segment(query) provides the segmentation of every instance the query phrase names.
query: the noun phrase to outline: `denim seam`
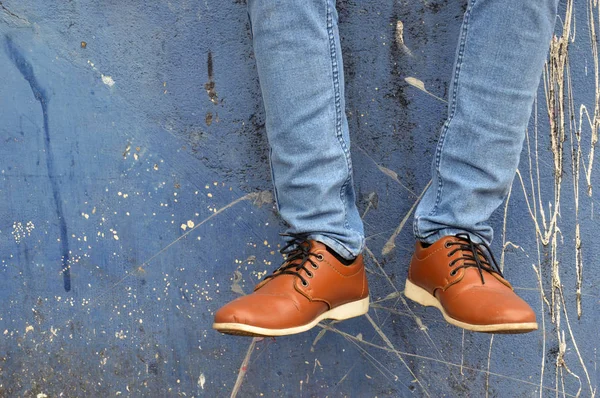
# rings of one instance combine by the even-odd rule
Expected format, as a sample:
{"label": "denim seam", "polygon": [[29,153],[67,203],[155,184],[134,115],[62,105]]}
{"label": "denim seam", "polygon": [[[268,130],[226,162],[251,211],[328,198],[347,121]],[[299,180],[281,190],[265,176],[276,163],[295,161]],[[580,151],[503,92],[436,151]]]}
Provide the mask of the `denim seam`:
{"label": "denim seam", "polygon": [[280,213],[280,211],[278,195],[277,187],[275,179],[275,174],[273,166],[273,162],[272,157],[273,157],[272,152],[272,147],[269,147],[269,167],[270,167],[272,183],[273,187],[273,191],[275,202],[276,207],[278,212]]}
{"label": "denim seam", "polygon": [[334,95],[335,103],[335,120],[336,136],[346,159],[347,171],[347,176],[340,190],[340,197],[344,210],[344,226],[346,229],[350,229],[348,221],[347,210],[347,204],[344,195],[345,190],[350,182],[352,169],[348,148],[346,146],[342,136],[342,120],[341,99],[339,79],[339,70],[337,60],[336,46],[333,25],[333,21],[330,3],[330,0],[326,0],[327,16],[327,27],[330,49]]}
{"label": "denim seam", "polygon": [[[436,214],[441,200],[443,188],[443,182],[441,177],[440,168],[442,153],[447,133],[453,118],[455,116],[457,104],[456,101],[459,84],[460,74],[468,32],[469,18],[473,7],[477,0],[471,0],[469,5],[465,13],[460,40],[453,80],[453,85],[452,96],[450,106],[450,110],[448,118],[441,132],[435,156],[435,170],[438,180],[438,185],[436,195],[436,200],[432,209],[428,215],[432,216]],[[414,224],[415,233],[418,237],[422,237],[422,235],[416,221]]]}

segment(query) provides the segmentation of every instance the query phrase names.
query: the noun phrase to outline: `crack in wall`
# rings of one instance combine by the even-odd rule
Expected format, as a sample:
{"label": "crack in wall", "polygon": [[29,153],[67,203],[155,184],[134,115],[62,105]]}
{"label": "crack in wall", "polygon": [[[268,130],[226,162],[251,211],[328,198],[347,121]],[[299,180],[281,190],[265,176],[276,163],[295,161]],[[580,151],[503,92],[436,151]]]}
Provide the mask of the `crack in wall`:
{"label": "crack in wall", "polygon": [[20,16],[14,13],[4,5],[2,1],[0,1],[0,8],[7,14],[12,17],[20,20],[29,24],[29,22],[27,19]]}
{"label": "crack in wall", "polygon": [[63,286],[66,292],[71,291],[70,258],[69,240],[68,229],[63,208],[63,203],[59,181],[57,181],[58,172],[57,174],[54,158],[54,153],[51,147],[51,137],[50,132],[48,106],[49,98],[45,90],[39,83],[34,73],[32,65],[27,61],[21,52],[14,44],[10,36],[5,36],[7,50],[9,57],[23,77],[29,84],[35,99],[40,103],[43,119],[44,145],[46,156],[47,175],[51,185],[55,208],[56,217],[59,225],[61,252],[62,255],[61,260],[62,264],[61,273],[63,277]]}

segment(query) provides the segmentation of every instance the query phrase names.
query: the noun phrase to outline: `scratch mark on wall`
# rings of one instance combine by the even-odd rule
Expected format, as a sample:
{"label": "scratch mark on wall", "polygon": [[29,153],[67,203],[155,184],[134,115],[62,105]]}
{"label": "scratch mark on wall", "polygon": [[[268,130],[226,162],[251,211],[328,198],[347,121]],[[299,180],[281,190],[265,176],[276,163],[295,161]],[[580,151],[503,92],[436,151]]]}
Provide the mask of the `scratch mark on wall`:
{"label": "scratch mark on wall", "polygon": [[488,354],[487,362],[486,383],[486,389],[485,387],[486,394],[486,398],[489,397],[490,386],[489,385],[489,379],[491,362],[492,354],[492,348],[494,339],[494,335],[492,335],[490,339]]}
{"label": "scratch mark on wall", "polygon": [[357,365],[355,364],[349,369],[339,381],[335,383],[336,387],[342,384],[343,383],[354,368]]}
{"label": "scratch mark on wall", "polygon": [[[312,345],[311,343],[311,347],[310,351],[313,352],[315,352],[315,348],[318,341],[322,339],[322,338],[325,334],[327,330],[327,328],[323,328],[317,335],[313,341]],[[334,323],[334,321],[328,323],[328,326],[332,326]]]}
{"label": "scratch mark on wall", "polygon": [[[538,139],[539,135],[537,113],[534,113],[534,140],[530,140],[530,133],[525,134],[529,159],[529,190],[520,172],[517,173],[527,207],[535,227],[538,257],[538,265],[533,267],[539,281],[542,303],[549,309],[551,321],[555,326],[558,348],[555,360],[555,389],[564,394],[566,386],[565,376],[571,376],[579,385],[577,396],[581,394],[585,382],[589,391],[589,396],[595,397],[596,391],[592,384],[586,362],[581,354],[577,340],[572,328],[565,296],[565,287],[561,279],[561,249],[565,241],[572,241],[576,279],[575,288],[576,311],[579,319],[582,315],[582,288],[584,264],[583,260],[580,217],[580,180],[583,169],[586,183],[585,190],[590,197],[592,191],[591,176],[594,152],[600,124],[598,117],[599,102],[597,55],[596,22],[595,13],[600,12],[597,1],[589,0],[588,5],[588,22],[594,62],[596,86],[594,109],[594,116],[590,117],[585,104],[576,108],[569,59],[569,44],[575,40],[575,26],[573,14],[574,1],[568,0],[560,37],[555,36],[551,42],[549,60],[544,68],[543,79],[546,112],[548,117],[554,186],[553,200],[548,202],[547,209],[542,198],[542,173]],[[566,238],[559,224],[561,220],[561,201],[563,194],[563,178],[570,159],[573,183],[574,203],[574,236]],[[584,376],[577,375],[578,370],[568,360],[566,354],[572,347]],[[583,135],[590,133],[590,145],[587,163],[583,162]],[[544,352],[540,382],[542,388],[545,356]],[[547,274],[550,282],[547,292],[543,283]],[[546,331],[544,318],[541,324]],[[543,348],[547,344],[544,335]],[[564,337],[568,332],[569,340]]]}
{"label": "scratch mark on wall", "polygon": [[0,8],[7,14],[12,17],[20,20],[29,24],[29,22],[27,19],[20,16],[14,13],[5,6],[4,6],[3,2],[0,1]]}
{"label": "scratch mark on wall", "polygon": [[[368,341],[362,340],[359,341],[356,337],[348,333],[342,331],[336,328],[329,328],[330,331],[341,335],[348,340],[356,343],[357,344],[361,344],[394,354],[406,356],[442,364],[458,368],[462,367],[467,370],[500,378],[512,381],[517,382],[537,388],[539,385],[530,381],[511,376],[489,371],[478,368],[471,367],[434,358],[408,352],[396,350],[387,346],[382,346]],[[576,395],[549,387],[542,387],[546,391],[558,393],[559,391],[563,396],[576,398]],[[320,327],[325,327],[321,324],[319,324]]]}
{"label": "scratch mark on wall", "polygon": [[[144,268],[148,266],[150,262],[173,246],[210,220],[232,207],[241,202],[249,200],[253,202],[253,204],[261,204],[265,197],[270,197],[262,192],[254,192],[245,195],[233,201],[219,209],[215,209],[210,215],[196,224],[190,229],[144,261],[141,265],[134,267],[139,271],[144,271]],[[126,280],[132,276],[132,274],[127,274],[115,283],[112,286],[112,287],[103,293],[96,297],[96,303],[101,298],[105,296],[113,289],[120,285]],[[89,305],[92,301],[91,299],[87,304]]]}
{"label": "scratch mark on wall", "polygon": [[255,348],[256,343],[264,339],[261,337],[254,337],[251,342],[249,346],[245,356],[240,367],[235,383],[230,396],[231,398],[235,398],[240,390],[244,377],[247,372],[250,359],[253,352]]}
{"label": "scratch mark on wall", "polygon": [[384,246],[382,250],[382,255],[386,255],[390,253],[395,247],[395,240],[404,227],[406,223],[412,214],[427,189],[431,184],[431,179],[421,193],[417,199],[413,204],[394,232],[388,240]]}
{"label": "scratch mark on wall", "polygon": [[395,36],[395,40],[397,45],[406,55],[411,56],[413,55],[409,48],[405,45],[404,38],[404,25],[402,21],[398,20],[396,24]]}
{"label": "scratch mark on wall", "polygon": [[447,103],[448,103],[448,101],[442,98],[437,96],[430,92],[426,89],[424,84],[423,81],[414,77],[406,77],[405,80],[408,84],[424,92],[442,102]]}
{"label": "scratch mark on wall", "polygon": [[[569,41],[574,39],[574,32],[571,28],[573,21],[573,0],[568,0],[561,38],[555,37],[550,46],[550,61],[545,73],[547,92],[547,100],[546,104],[550,121],[551,148],[553,153],[555,178],[555,212],[560,206],[562,179],[564,167],[564,142],[566,138],[566,132],[568,116],[574,114],[573,85],[572,86],[568,54]],[[574,347],[581,366],[585,374],[591,396],[595,396],[595,390],[592,386],[587,368],[578,348],[576,340],[571,328],[562,285],[560,279],[558,249],[558,236],[563,234],[555,223],[551,245],[552,271],[552,288],[551,295],[554,311],[560,350],[556,361],[557,367],[561,374],[563,369],[581,383],[580,378],[569,369],[561,353],[565,347],[564,331],[560,327],[561,318],[560,313],[562,309],[573,347]],[[571,159],[573,159],[573,182],[576,193],[575,201],[576,245],[575,249],[577,280],[575,289],[580,291],[583,265],[581,255],[581,247],[579,231],[579,198],[578,194],[579,186],[579,163],[580,155],[574,153],[573,136],[573,126],[570,122],[568,126],[571,139]],[[581,302],[581,294],[577,294],[577,300]],[[596,92],[596,104],[598,101],[598,92]],[[593,8],[593,4],[589,2],[589,6]],[[581,151],[580,145],[576,153]],[[578,303],[579,314],[581,307]]]}
{"label": "scratch mark on wall", "polygon": [[[390,381],[399,382],[408,389],[409,387],[403,383],[401,379],[398,376],[391,372],[389,368],[366,350],[359,344],[362,339],[358,340],[356,337],[352,336],[352,339],[347,338],[348,334],[341,332],[340,335],[345,338],[348,342],[352,343],[355,347],[366,360],[370,362],[373,367],[386,379]],[[317,325],[328,330],[338,333],[340,330],[321,323]],[[374,343],[368,342],[367,346]]]}
{"label": "scratch mark on wall", "polygon": [[[393,306],[395,308],[399,300],[401,301],[409,316],[414,320],[418,327],[424,334],[427,340],[429,346],[433,348],[439,357],[444,360],[441,350],[439,349],[429,334],[428,329],[419,316],[414,313],[406,301],[403,295],[396,287],[372,252],[368,247],[365,247],[365,253],[371,257],[373,261],[383,274],[383,275],[386,280],[394,290],[394,292],[387,296],[384,300],[397,298]],[[386,322],[387,318],[380,324],[382,325]],[[451,377],[458,383],[454,375]],[[418,201],[414,202],[418,204]]]}
{"label": "scratch mark on wall", "polygon": [[[464,364],[464,343],[465,331],[463,328],[462,332],[461,345],[461,355],[460,372],[461,376],[464,376],[463,368]],[[489,372],[489,369],[488,370]]]}
{"label": "scratch mark on wall", "polygon": [[362,215],[361,214],[361,218],[364,222],[364,219],[367,214],[371,208],[376,209],[378,208],[378,203],[379,199],[377,193],[378,192],[373,192],[369,193],[366,199],[367,203],[367,205]]}
{"label": "scratch mark on wall", "polygon": [[[541,316],[542,329],[541,327],[542,337],[542,355],[540,373],[540,398],[542,398],[542,394],[544,387],[544,377],[546,358],[546,327],[545,316]],[[541,309],[540,313],[544,314],[544,296],[543,285],[540,272],[536,266],[533,263],[532,266],[537,277],[540,295]]]}
{"label": "scratch mark on wall", "polygon": [[391,178],[415,197],[417,196],[415,192],[402,183],[399,178],[397,173],[390,169],[380,165],[363,149],[360,146],[356,145],[354,146],[357,148],[371,160],[381,172]]}

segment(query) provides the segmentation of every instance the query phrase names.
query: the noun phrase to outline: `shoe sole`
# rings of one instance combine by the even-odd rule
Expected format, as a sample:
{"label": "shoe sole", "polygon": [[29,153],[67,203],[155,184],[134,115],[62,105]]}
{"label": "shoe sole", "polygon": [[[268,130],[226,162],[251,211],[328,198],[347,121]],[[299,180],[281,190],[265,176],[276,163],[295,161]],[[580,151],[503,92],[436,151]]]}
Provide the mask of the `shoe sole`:
{"label": "shoe sole", "polygon": [[538,329],[538,325],[536,322],[522,323],[510,323],[483,325],[471,324],[459,321],[449,316],[446,312],[437,298],[424,289],[416,285],[407,279],[404,293],[406,297],[422,305],[435,307],[440,311],[447,322],[455,326],[468,330],[477,332],[514,334],[531,332]]}
{"label": "shoe sole", "polygon": [[309,323],[304,325],[290,328],[278,329],[263,328],[246,324],[238,323],[214,323],[212,327],[221,333],[235,335],[245,336],[268,337],[291,335],[306,331],[314,327],[321,321],[326,319],[343,320],[363,315],[367,313],[369,308],[369,296],[363,299],[342,305],[325,312]]}

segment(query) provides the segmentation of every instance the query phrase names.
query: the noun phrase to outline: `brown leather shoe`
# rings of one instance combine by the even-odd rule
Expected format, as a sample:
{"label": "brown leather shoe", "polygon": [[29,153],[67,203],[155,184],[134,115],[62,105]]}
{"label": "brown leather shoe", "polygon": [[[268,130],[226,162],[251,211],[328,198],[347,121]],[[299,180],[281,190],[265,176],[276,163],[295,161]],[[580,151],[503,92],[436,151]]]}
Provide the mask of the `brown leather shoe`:
{"label": "brown leather shoe", "polygon": [[412,258],[404,294],[412,300],[426,306],[434,306],[440,310],[448,323],[471,331],[495,333],[524,333],[538,329],[534,312],[528,304],[514,293],[511,285],[504,279],[488,246],[472,242],[468,234],[459,234],[455,236],[443,237],[430,246],[424,248],[421,242],[417,242],[415,252]]}
{"label": "brown leather shoe", "polygon": [[256,286],[253,293],[236,299],[224,306],[215,313],[213,328],[223,333],[252,336],[280,336],[298,333],[309,330],[325,319],[341,320],[366,314],[369,307],[369,294],[362,254],[351,265],[344,265],[328,252],[324,244],[314,241],[308,241],[296,238],[281,250],[284,254],[289,247],[296,248],[288,253],[287,258],[282,266]]}

